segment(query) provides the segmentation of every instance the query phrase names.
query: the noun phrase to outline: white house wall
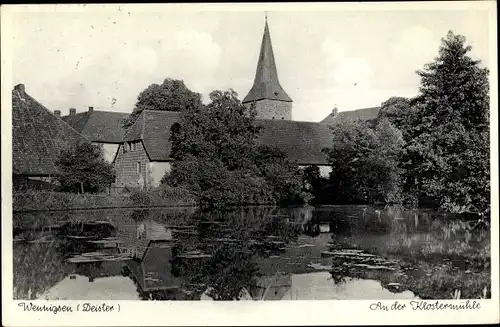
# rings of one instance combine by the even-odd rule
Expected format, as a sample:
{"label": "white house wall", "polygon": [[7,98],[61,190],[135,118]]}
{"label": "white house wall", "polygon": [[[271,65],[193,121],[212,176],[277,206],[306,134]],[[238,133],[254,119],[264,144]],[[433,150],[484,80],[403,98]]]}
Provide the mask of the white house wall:
{"label": "white house wall", "polygon": [[111,163],[113,160],[115,156],[119,146],[119,144],[99,143],[94,143],[95,145],[99,145],[101,146],[103,150],[104,158],[107,161],[105,162]]}
{"label": "white house wall", "polygon": [[148,165],[148,181],[150,186],[153,187],[158,187],[162,178],[165,174],[166,172],[170,172],[171,170],[171,164],[168,162],[149,162]]}
{"label": "white house wall", "polygon": [[[332,170],[331,166],[318,166],[320,173],[321,176],[325,178],[328,178],[330,173]],[[298,166],[303,169],[304,169],[309,166]]]}

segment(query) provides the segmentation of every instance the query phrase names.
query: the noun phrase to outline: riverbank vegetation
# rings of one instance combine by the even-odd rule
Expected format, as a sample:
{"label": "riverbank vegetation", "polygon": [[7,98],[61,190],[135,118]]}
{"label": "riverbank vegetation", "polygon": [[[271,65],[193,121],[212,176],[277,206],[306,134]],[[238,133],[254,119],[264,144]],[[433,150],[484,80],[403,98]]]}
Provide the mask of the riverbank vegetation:
{"label": "riverbank vegetation", "polygon": [[94,194],[87,193],[83,194],[66,192],[53,192],[33,191],[13,194],[13,212],[34,211],[67,210],[115,208],[140,207],[173,206],[196,205],[195,200],[191,194],[186,190],[181,188],[173,188],[166,185],[153,190],[145,191],[133,190],[127,193],[115,194],[100,193]]}
{"label": "riverbank vegetation", "polygon": [[317,179],[313,182],[323,188],[315,193],[329,194],[329,204],[364,203],[405,203],[434,207],[446,212],[488,212],[490,203],[489,144],[489,92],[488,69],[480,67],[480,61],[472,59],[467,53],[472,49],[466,43],[465,37],[450,32],[442,40],[438,57],[417,73],[421,78],[419,95],[410,99],[394,97],[383,103],[377,118],[371,121],[353,121],[337,120],[332,127],[333,143],[332,148],[326,149],[332,169],[330,176],[322,181]]}

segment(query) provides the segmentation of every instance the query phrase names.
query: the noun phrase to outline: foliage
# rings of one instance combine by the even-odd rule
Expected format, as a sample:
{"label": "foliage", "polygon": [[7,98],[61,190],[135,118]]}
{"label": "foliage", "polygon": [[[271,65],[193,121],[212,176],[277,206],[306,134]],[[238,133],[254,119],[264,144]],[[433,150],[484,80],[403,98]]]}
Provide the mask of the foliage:
{"label": "foliage", "polygon": [[411,99],[402,97],[392,97],[382,103],[377,119],[377,121],[384,119],[389,120],[393,126],[399,129],[403,133],[403,138],[407,141],[411,134],[410,134],[413,127],[412,124],[412,120],[414,113],[413,107],[411,105]]}
{"label": "foliage", "polygon": [[181,111],[190,106],[197,106],[201,105],[201,95],[188,89],[182,80],[176,80],[168,78],[163,81],[163,84],[151,84],[139,94],[136,105],[131,114],[123,123],[123,127],[127,128],[133,125],[143,110],[176,111]]}
{"label": "foliage", "polygon": [[113,183],[115,179],[115,173],[112,165],[106,162],[104,158],[101,146],[97,146],[87,142],[82,142],[62,151],[55,163],[61,174],[57,177],[63,191],[78,192],[84,193],[89,192],[93,193],[103,191]]}
{"label": "foliage", "polygon": [[423,196],[431,197],[444,211],[483,211],[489,208],[489,100],[488,69],[479,67],[480,61],[474,60],[466,54],[472,49],[465,45],[465,37],[454,34],[450,31],[442,41],[438,56],[433,62],[426,65],[423,70],[416,72],[421,76],[420,94],[410,102],[415,111],[412,118],[412,126],[408,134],[408,145],[406,149],[405,165],[409,172],[407,182]]}
{"label": "foliage", "polygon": [[402,170],[398,167],[404,144],[401,132],[397,129],[386,119],[381,119],[376,124],[372,125],[360,120],[350,120],[336,121],[332,126],[333,143],[332,148],[325,150],[332,168],[330,175],[329,190],[337,203],[368,203],[385,202],[390,203],[401,202],[401,178]]}
{"label": "foliage", "polygon": [[302,184],[300,172],[297,165],[291,162],[277,149],[259,146],[256,141],[260,129],[255,122],[255,111],[246,107],[238,100],[236,92],[230,90],[225,92],[213,91],[210,95],[211,102],[206,106],[192,106],[183,111],[180,124],[172,128],[172,156],[175,160],[172,171],[162,181],[174,187],[183,186],[195,195],[203,206],[224,207],[241,204],[274,203],[283,199],[302,200],[301,190]]}
{"label": "foliage", "polygon": [[307,202],[312,199],[311,194],[307,192],[304,183],[304,173],[295,162],[288,160],[285,154],[277,148],[264,145],[257,146],[256,157],[256,163],[260,173],[272,189],[274,199],[280,199],[282,203],[286,204]]}

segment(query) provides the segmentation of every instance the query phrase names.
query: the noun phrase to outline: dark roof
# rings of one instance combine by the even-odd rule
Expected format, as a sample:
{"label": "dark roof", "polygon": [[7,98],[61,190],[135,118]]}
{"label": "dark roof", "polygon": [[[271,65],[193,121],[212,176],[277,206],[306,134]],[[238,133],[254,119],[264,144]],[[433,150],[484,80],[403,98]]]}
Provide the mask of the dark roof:
{"label": "dark roof", "polygon": [[57,171],[54,163],[58,156],[61,150],[65,149],[78,142],[89,142],[89,140],[59,118],[52,114],[52,112],[38,102],[24,91],[24,86],[18,84],[12,92],[12,147],[13,173],[18,174],[39,176],[56,175]]}
{"label": "dark roof", "polygon": [[322,120],[321,123],[331,123],[337,120],[343,120],[348,119],[350,120],[361,119],[366,121],[375,119],[377,117],[381,107],[372,107],[368,108],[358,109],[356,110],[339,112],[335,117],[331,114]]}
{"label": "dark roof", "polygon": [[60,117],[75,129],[94,142],[111,143],[118,143],[122,142],[126,131],[122,126],[122,121],[130,115],[128,113],[94,110],[81,113]]}
{"label": "dark roof", "polygon": [[170,138],[171,128],[173,124],[180,121],[180,112],[166,111],[158,111],[144,110],[134,124],[129,129],[124,137],[124,141],[131,141],[142,140],[147,153],[151,161],[166,161],[170,160],[171,145]]}
{"label": "dark roof", "polygon": [[258,139],[261,144],[275,146],[285,153],[291,159],[295,160],[302,165],[325,165],[327,162],[327,157],[321,150],[327,147],[331,147],[332,140],[331,131],[328,124],[323,124],[312,122],[308,122],[284,120],[258,120],[258,124],[263,127]]}
{"label": "dark roof", "polygon": [[269,99],[290,102],[292,102],[292,100],[283,89],[279,83],[276,65],[274,57],[270,35],[268,25],[266,21],[256,72],[254,83],[251,89],[242,102],[245,103],[265,99]]}
{"label": "dark roof", "polygon": [[[330,147],[332,140],[329,125],[312,122],[306,122],[283,120],[257,120],[259,125],[263,127],[258,140],[261,144],[276,146],[287,154],[289,158],[296,160],[300,165],[326,165],[326,156],[322,153],[322,149],[326,147]],[[156,111],[145,110],[141,114],[137,121],[129,130],[124,138],[125,141],[129,141],[142,140],[147,153],[151,161],[169,161],[171,148],[170,138],[171,126],[175,123],[180,121],[180,112]]]}

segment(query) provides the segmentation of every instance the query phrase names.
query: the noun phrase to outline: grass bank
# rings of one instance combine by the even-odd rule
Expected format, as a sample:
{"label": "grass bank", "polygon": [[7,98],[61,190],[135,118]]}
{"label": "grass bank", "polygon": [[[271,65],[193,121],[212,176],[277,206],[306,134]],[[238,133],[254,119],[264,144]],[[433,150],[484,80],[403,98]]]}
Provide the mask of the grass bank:
{"label": "grass bank", "polygon": [[169,206],[176,206],[197,205],[194,199],[188,192],[184,190],[169,188],[162,188],[144,192],[136,191],[117,195],[105,194],[84,194],[57,192],[48,192],[38,191],[18,193],[13,194],[13,212],[51,211],[78,210],[89,210],[115,208],[154,207]]}

